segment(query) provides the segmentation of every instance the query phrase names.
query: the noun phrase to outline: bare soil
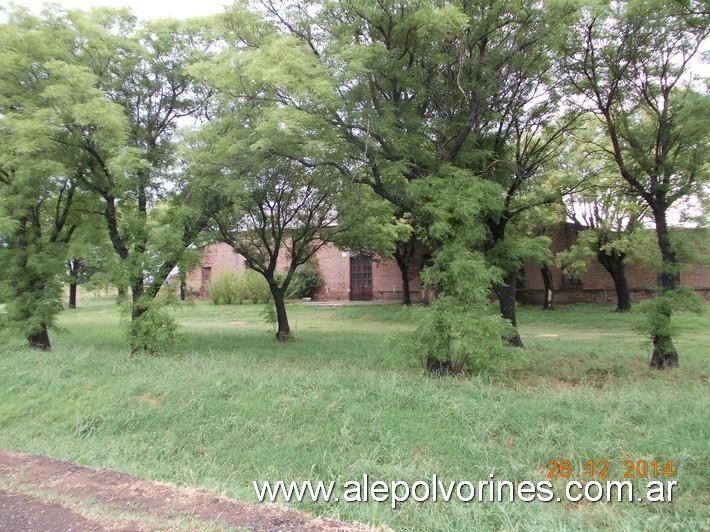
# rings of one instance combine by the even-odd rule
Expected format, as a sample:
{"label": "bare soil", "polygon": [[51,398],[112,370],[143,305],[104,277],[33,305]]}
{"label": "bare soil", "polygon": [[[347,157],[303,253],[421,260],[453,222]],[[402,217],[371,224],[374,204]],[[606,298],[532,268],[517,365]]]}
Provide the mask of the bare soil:
{"label": "bare soil", "polygon": [[275,505],[254,505],[218,496],[210,492],[150,481],[115,471],[89,468],[50,458],[0,450],[0,530],[5,532],[86,531],[219,530],[288,531],[357,531],[374,530],[366,525],[316,518],[295,510]]}

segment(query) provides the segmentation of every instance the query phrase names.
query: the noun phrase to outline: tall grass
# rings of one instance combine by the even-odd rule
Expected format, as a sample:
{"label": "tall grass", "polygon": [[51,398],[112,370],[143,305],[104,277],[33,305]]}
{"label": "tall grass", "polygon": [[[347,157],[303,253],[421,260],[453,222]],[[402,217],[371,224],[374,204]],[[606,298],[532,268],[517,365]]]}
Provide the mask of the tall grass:
{"label": "tall grass", "polygon": [[521,332],[527,347],[496,374],[488,377],[428,378],[405,342],[417,314],[426,310],[374,305],[325,309],[296,303],[288,311],[300,340],[277,345],[254,306],[217,307],[202,302],[177,315],[183,338],[166,356],[129,358],[114,302],[98,300],[60,316],[64,333],[54,335],[55,350],[47,354],[26,350],[21,341],[0,348],[0,446],[123,471],[145,477],[209,489],[254,502],[251,480],[348,480],[367,474],[373,479],[414,481],[436,474],[443,479],[479,479],[543,480],[548,459],[568,458],[579,472],[587,459],[610,461],[609,479],[621,480],[625,458],[673,459],[679,488],[672,504],[468,503],[404,503],[396,510],[379,503],[305,503],[293,505],[312,513],[391,526],[398,530],[703,530],[709,519],[707,413],[710,409],[710,374],[706,346],[710,341],[710,318],[678,314],[680,370],[659,373],[648,368],[649,345],[632,330],[633,316],[617,315],[612,308],[593,305],[562,307],[548,313],[524,307],[520,312]]}

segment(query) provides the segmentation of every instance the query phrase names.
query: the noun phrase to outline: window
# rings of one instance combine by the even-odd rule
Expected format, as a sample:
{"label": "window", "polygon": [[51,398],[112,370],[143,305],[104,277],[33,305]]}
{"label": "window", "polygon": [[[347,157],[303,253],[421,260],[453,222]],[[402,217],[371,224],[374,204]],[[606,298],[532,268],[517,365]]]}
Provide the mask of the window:
{"label": "window", "polygon": [[582,284],[580,276],[562,273],[561,278],[561,284],[560,282],[561,287],[580,287]]}

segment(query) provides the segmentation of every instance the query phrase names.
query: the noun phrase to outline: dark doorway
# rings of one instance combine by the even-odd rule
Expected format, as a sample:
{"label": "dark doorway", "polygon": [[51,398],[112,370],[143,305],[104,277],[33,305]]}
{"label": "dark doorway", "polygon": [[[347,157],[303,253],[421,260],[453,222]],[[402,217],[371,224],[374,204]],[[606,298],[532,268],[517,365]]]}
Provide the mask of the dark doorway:
{"label": "dark doorway", "polygon": [[350,257],[350,300],[372,300],[372,259],[367,256],[360,255],[355,257]]}
{"label": "dark doorway", "polygon": [[209,288],[209,284],[211,279],[211,267],[202,267],[201,274],[202,274],[201,283],[201,288],[204,292],[205,291]]}

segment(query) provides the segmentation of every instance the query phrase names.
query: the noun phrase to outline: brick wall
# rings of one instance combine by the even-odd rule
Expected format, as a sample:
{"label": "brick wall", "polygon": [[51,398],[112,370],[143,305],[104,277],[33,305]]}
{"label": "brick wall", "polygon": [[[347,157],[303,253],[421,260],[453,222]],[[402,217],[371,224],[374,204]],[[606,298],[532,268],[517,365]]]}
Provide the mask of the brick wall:
{"label": "brick wall", "polygon": [[[616,298],[612,278],[599,262],[593,259],[583,275],[579,286],[563,286],[561,269],[551,263],[555,303],[590,302],[615,302]],[[321,286],[314,296],[316,300],[348,300],[350,295],[350,252],[338,248],[332,244],[325,244],[316,255],[322,279]],[[204,248],[201,266],[188,274],[187,285],[197,297],[206,297],[205,277],[209,274],[213,280],[226,271],[245,271],[244,260],[227,245],[220,243]],[[402,295],[402,283],[399,270],[394,260],[374,258],[372,263],[373,283],[373,299],[400,300]],[[654,269],[648,266],[629,263],[625,269],[633,301],[652,296],[655,290],[656,276]],[[523,284],[518,291],[519,301],[538,304],[542,302],[544,286],[538,266],[528,261],[524,266]],[[695,264],[684,267],[681,272],[681,282],[696,289],[707,298],[710,298],[710,266]],[[553,252],[558,252],[570,246],[576,240],[576,233],[572,225],[565,225],[551,232]],[[413,302],[428,298],[421,290],[418,274],[410,282]],[[279,256],[277,264],[278,271],[287,270],[289,258],[284,250]]]}
{"label": "brick wall", "polygon": [[232,247],[224,243],[217,243],[204,248],[202,252],[201,266],[191,271],[187,276],[186,283],[189,290],[197,297],[206,297],[207,293],[207,285],[210,279],[214,280],[223,273],[228,271],[235,272],[241,272],[246,270],[243,258],[235,252]]}
{"label": "brick wall", "polygon": [[[589,302],[617,302],[613,281],[610,275],[598,261],[593,258],[587,270],[581,277],[581,284],[577,286],[564,286],[562,282],[562,272],[556,265],[550,264],[553,282],[553,302],[558,303]],[[633,302],[650,297],[655,293],[656,281],[656,272],[652,266],[631,263],[626,264],[626,275]],[[518,298],[521,302],[539,304],[543,301],[544,286],[542,276],[538,266],[530,261],[524,264],[523,285],[518,291]],[[681,283],[694,288],[706,297],[710,297],[710,267],[697,264],[685,265],[681,270]],[[576,240],[576,234],[572,225],[564,225],[549,234],[552,239],[552,251],[557,252],[567,248]]]}
{"label": "brick wall", "polygon": [[[320,300],[347,300],[350,296],[350,252],[338,248],[332,244],[326,244],[317,252],[316,257],[322,280],[321,286],[313,298]],[[208,272],[211,279],[215,279],[225,271],[245,271],[244,260],[228,244],[218,243],[204,248],[200,266],[188,274],[187,285],[196,297],[207,297],[206,276]],[[402,282],[399,270],[394,260],[374,258],[372,262],[373,286],[373,299],[384,299],[399,300],[402,296]],[[279,255],[277,262],[277,271],[284,271],[288,269],[290,259],[284,249]],[[413,301],[418,301],[422,294],[420,289],[418,276],[414,276],[410,283]]]}

